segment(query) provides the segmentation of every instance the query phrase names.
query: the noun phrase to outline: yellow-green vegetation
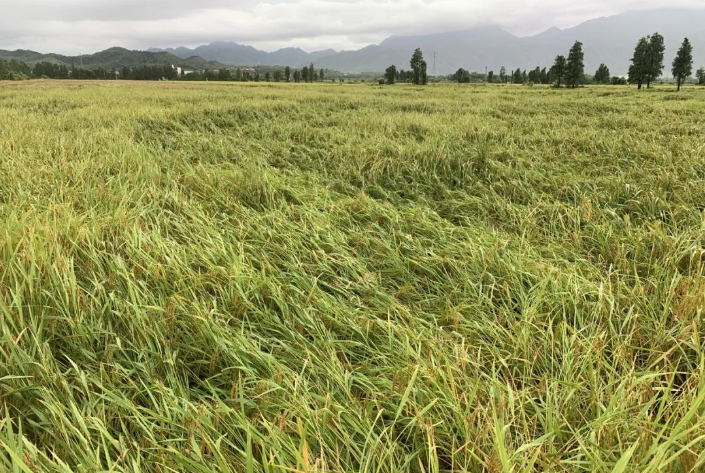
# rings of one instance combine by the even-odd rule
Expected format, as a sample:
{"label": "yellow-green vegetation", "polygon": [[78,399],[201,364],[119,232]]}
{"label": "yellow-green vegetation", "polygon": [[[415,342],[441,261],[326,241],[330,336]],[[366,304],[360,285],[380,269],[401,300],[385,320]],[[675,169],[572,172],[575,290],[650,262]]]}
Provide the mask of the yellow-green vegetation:
{"label": "yellow-green vegetation", "polygon": [[569,91],[538,87],[317,85],[68,83],[38,82],[0,87],[0,470],[18,472],[540,472],[696,472],[705,469],[705,321],[705,90],[594,88]]}

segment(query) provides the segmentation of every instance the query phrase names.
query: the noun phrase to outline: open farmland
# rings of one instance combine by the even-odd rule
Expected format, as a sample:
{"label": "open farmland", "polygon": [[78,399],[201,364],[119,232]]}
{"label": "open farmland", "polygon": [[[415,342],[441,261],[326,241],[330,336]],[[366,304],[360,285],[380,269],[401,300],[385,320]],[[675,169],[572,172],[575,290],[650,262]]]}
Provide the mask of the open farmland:
{"label": "open farmland", "polygon": [[594,87],[571,91],[539,87],[442,85],[425,88],[338,84],[132,84],[35,81],[0,85],[0,470],[18,472],[504,472],[696,472],[705,469],[705,89],[690,87],[678,94],[666,86],[641,92],[623,87]]}

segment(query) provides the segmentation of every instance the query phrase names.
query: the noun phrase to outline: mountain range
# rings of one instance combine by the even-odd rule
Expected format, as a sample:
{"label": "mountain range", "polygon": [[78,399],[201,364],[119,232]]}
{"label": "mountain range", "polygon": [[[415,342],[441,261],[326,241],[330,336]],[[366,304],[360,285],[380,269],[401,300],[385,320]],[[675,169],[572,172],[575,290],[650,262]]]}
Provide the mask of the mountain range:
{"label": "mountain range", "polygon": [[176,65],[193,69],[217,68],[225,66],[217,61],[207,60],[201,57],[193,56],[179,57],[167,52],[134,51],[119,47],[115,47],[97,53],[79,56],[67,56],[53,53],[45,54],[29,50],[18,50],[12,51],[0,50],[0,59],[21,61],[31,65],[41,62],[49,62],[61,65],[91,68],[97,68],[101,67],[106,69],[119,68],[126,66],[131,67],[143,65]]}
{"label": "mountain range", "polygon": [[116,47],[90,55],[72,56],[45,54],[27,50],[7,51],[0,50],[0,59],[15,59],[32,64],[42,61],[93,68],[119,68],[125,66],[152,65],[175,65],[192,69],[220,68],[226,66],[284,66],[301,67],[313,62],[317,67],[349,73],[381,72],[394,63],[399,69],[408,69],[410,57],[416,47],[425,52],[429,73],[443,75],[452,73],[461,67],[471,71],[498,70],[503,66],[510,70],[550,66],[555,56],[561,54],[566,55],[576,39],[584,43],[586,72],[595,71],[601,62],[607,64],[613,75],[626,75],[635,44],[640,37],[657,32],[665,36],[666,44],[666,75],[670,75],[670,64],[684,37],[688,37],[693,43],[695,68],[705,66],[705,10],[669,9],[633,11],[613,16],[593,19],[571,28],[564,29],[552,28],[540,34],[528,37],[517,37],[496,26],[480,26],[465,30],[424,35],[392,36],[379,44],[352,51],[337,51],[330,49],[309,53],[299,48],[287,48],[269,52],[233,42],[216,42],[191,49],[186,47],[134,51]]}
{"label": "mountain range", "polygon": [[496,26],[482,26],[465,30],[426,35],[392,36],[378,45],[371,45],[359,50],[338,52],[331,50],[309,53],[297,48],[290,48],[267,52],[233,42],[217,42],[191,49],[183,47],[168,49],[151,48],[151,52],[167,52],[180,57],[196,56],[234,66],[273,65],[300,67],[314,61],[318,67],[352,73],[384,71],[391,63],[400,68],[408,68],[409,59],[414,49],[420,47],[425,52],[430,72],[435,68],[436,74],[451,74],[461,67],[473,71],[484,71],[485,67],[496,72],[503,66],[509,69],[529,69],[538,66],[550,66],[556,55],[567,54],[574,41],[578,40],[584,43],[586,71],[593,72],[602,62],[609,66],[613,74],[625,75],[636,43],[642,36],[658,32],[665,36],[667,48],[665,64],[669,65],[684,37],[688,36],[693,44],[695,64],[705,66],[705,10],[668,9],[633,11],[613,16],[593,19],[571,28],[564,29],[552,28],[538,35],[527,37],[517,37]]}

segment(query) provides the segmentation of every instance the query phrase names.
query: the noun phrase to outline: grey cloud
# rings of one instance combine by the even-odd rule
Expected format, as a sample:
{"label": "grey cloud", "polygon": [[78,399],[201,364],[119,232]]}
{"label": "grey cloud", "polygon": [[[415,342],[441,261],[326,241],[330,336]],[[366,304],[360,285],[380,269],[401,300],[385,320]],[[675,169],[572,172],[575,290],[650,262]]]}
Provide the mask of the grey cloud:
{"label": "grey cloud", "polygon": [[[333,47],[337,49],[357,48],[395,34],[420,34],[468,28],[480,24],[496,24],[516,34],[531,34],[552,26],[569,27],[588,19],[638,8],[662,8],[663,0],[588,0],[578,3],[555,0],[251,0],[238,1],[218,0],[127,0],[118,2],[106,0],[25,0],[13,3],[0,0],[3,13],[0,17],[0,49],[22,48],[65,53],[91,52],[117,45],[133,48],[144,48],[152,46],[192,46],[217,40],[231,40],[269,50],[289,46],[299,46],[309,50]],[[668,7],[704,8],[703,0],[671,0]]]}

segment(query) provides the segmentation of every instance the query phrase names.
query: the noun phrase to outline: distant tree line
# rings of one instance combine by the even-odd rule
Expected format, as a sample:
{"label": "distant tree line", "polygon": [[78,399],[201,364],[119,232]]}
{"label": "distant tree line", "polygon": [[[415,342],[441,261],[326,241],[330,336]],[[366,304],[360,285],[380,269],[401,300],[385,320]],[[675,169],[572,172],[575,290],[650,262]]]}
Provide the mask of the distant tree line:
{"label": "distant tree line", "polygon": [[218,70],[190,71],[183,71],[177,79],[193,81],[224,81],[247,82],[290,82],[299,83],[303,82],[308,83],[326,81],[327,71],[323,69],[316,70],[315,66],[312,62],[311,64],[300,69],[293,69],[289,66],[282,68],[271,67],[261,68],[222,68]]}
{"label": "distant tree line", "polygon": [[[645,83],[647,88],[662,75],[664,67],[665,42],[662,35],[656,33],[640,39],[636,46],[629,70],[628,78],[611,76],[608,66],[602,62],[592,77],[585,74],[583,43],[576,41],[566,56],[558,54],[550,69],[538,66],[530,71],[518,69],[508,72],[503,65],[497,75],[491,70],[485,74],[459,69],[453,74],[446,76],[447,80],[462,83],[479,82],[521,84],[552,84],[558,88],[563,87],[576,88],[583,84],[593,83],[618,85],[635,84],[640,90]],[[408,82],[418,85],[425,85],[428,81],[422,50],[416,49],[410,62],[412,71],[398,70],[394,64],[385,71],[384,80],[379,82],[391,85],[400,82]],[[672,73],[679,90],[693,73],[693,48],[687,37],[680,48],[672,65]],[[698,84],[705,85],[705,68],[700,68],[696,73]]]}
{"label": "distant tree line", "polygon": [[[461,83],[479,82],[521,84],[551,84],[555,87],[575,88],[587,83],[620,85],[633,84],[640,90],[644,85],[648,88],[663,74],[664,67],[665,39],[658,32],[640,39],[637,43],[630,64],[627,78],[612,76],[607,64],[601,64],[592,76],[585,74],[583,43],[576,41],[566,56],[558,54],[550,68],[538,66],[530,71],[519,69],[508,71],[503,65],[498,74],[491,70],[485,74],[459,69],[444,79]],[[198,81],[281,82],[308,83],[325,81],[328,74],[325,69],[317,69],[313,63],[300,69],[259,66],[255,68],[228,68],[188,71],[174,66],[154,65],[142,65],[120,69],[86,68],[48,62],[41,62],[31,66],[19,61],[0,60],[0,80],[21,80],[31,78],[111,80],[181,80]],[[410,70],[398,69],[393,65],[386,69],[382,83],[393,84],[399,82],[426,85],[429,80],[427,63],[421,50],[416,48],[409,62]],[[689,40],[685,38],[672,64],[671,71],[679,89],[693,74],[693,47]],[[694,73],[698,84],[705,85],[705,68],[700,68]]]}
{"label": "distant tree line", "polygon": [[70,67],[62,64],[45,61],[30,66],[23,62],[14,60],[8,61],[0,59],[0,80],[24,80],[32,78],[88,80],[131,80],[144,81],[179,80],[198,81],[281,82],[318,82],[326,80],[328,71],[315,68],[314,63],[299,69],[292,69],[291,67],[237,68],[206,69],[201,71],[188,71],[174,66],[154,65],[142,65],[117,69]]}

